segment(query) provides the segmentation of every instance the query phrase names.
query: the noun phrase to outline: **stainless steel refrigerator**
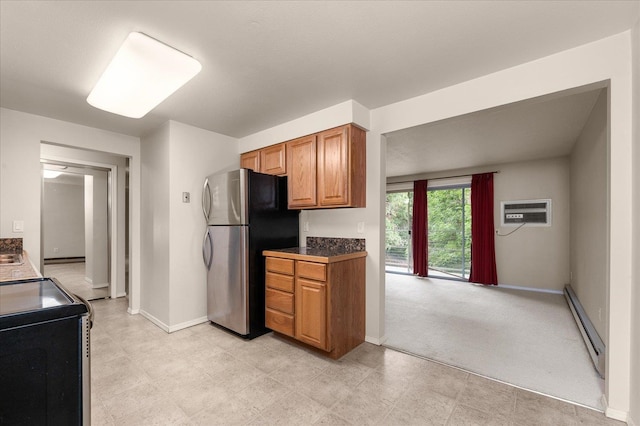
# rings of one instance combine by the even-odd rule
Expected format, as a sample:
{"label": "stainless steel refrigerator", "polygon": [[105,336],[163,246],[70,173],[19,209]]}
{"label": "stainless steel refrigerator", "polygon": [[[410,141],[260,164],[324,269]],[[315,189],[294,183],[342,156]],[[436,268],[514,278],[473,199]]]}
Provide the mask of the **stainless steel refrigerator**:
{"label": "stainless steel refrigerator", "polygon": [[257,173],[247,169],[239,169],[232,172],[208,176],[205,180],[202,194],[203,211],[207,224],[202,247],[203,260],[207,269],[207,304],[208,320],[246,338],[254,338],[269,331],[265,325],[265,263],[262,250],[299,246],[298,210],[287,210],[287,178]]}

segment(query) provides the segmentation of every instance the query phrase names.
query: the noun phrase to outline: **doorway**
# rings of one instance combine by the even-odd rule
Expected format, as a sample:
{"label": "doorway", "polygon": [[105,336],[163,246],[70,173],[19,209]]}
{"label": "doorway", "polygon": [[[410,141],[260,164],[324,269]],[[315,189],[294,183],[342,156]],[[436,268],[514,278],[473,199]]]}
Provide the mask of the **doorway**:
{"label": "doorway", "polygon": [[[563,308],[567,324],[575,332],[575,323],[561,293],[563,282],[582,287],[584,301],[592,305],[590,317],[606,337],[608,328],[608,249],[600,241],[607,241],[607,149],[608,143],[607,92],[580,91],[533,102],[524,102],[497,110],[483,111],[387,135],[387,159],[409,158],[424,170],[408,170],[405,175],[388,176],[388,186],[422,178],[434,180],[445,174],[478,173],[486,167],[499,165],[501,173],[495,200],[528,199],[523,193],[540,192],[556,193],[551,198],[563,203],[563,208],[554,210],[554,225],[548,228],[498,229],[496,242],[498,262],[502,265],[501,286],[494,288],[443,283],[435,279],[413,279],[421,290],[441,288],[444,296],[450,298],[450,303],[443,302],[430,309],[418,302],[416,312],[434,315],[443,307],[442,324],[451,325],[460,324],[462,332],[446,332],[431,319],[421,321],[414,318],[402,323],[409,315],[406,303],[420,299],[414,294],[400,297],[410,289],[403,280],[410,278],[386,274],[386,344],[393,344],[392,337],[405,337],[413,343],[421,338],[430,345],[434,340],[425,331],[441,333],[449,343],[457,339],[462,343],[460,353],[471,353],[467,331],[478,333],[498,324],[493,318],[494,313],[502,315],[513,303],[505,303],[498,307],[487,304],[482,317],[472,321],[460,317],[469,313],[468,306],[481,303],[486,300],[475,295],[508,295],[518,289],[514,301],[519,303],[526,299],[547,298]],[[550,126],[559,119],[564,123],[574,116],[578,124],[563,156],[536,160],[525,156],[531,143],[523,144],[531,134],[523,124],[535,115],[536,130],[542,128],[542,116]],[[508,331],[515,314],[486,336],[486,343],[513,342],[514,337],[532,337],[533,333],[519,328]],[[577,375],[563,381],[574,384],[575,391],[592,390],[596,397],[584,404],[601,408],[600,397],[604,391],[604,381],[595,377],[592,385],[577,385]],[[579,332],[576,340],[586,367],[581,378],[587,378],[594,370]],[[393,299],[394,281],[397,291],[396,316],[399,325],[422,324],[413,334],[406,333],[407,328],[393,327]],[[483,151],[464,158],[484,159],[485,165],[457,162],[461,154],[479,148]],[[498,345],[491,345],[492,357],[486,357],[486,366],[491,367],[496,359],[516,359],[497,351]],[[546,313],[529,322],[541,325],[533,331],[544,335],[542,324],[556,325]],[[554,362],[567,357],[571,366],[577,363],[564,345],[559,345]],[[558,143],[553,137],[536,138],[535,146],[543,152],[542,142],[554,142],[549,151]],[[455,298],[449,291],[457,287],[477,293]],[[523,158],[497,159],[507,151],[522,154]],[[532,364],[523,363],[512,371],[533,372]],[[534,307],[518,311],[518,318],[534,314]],[[543,368],[534,378],[546,377],[557,378]],[[433,354],[454,353],[436,345]],[[516,122],[523,125],[516,138],[507,136],[515,133]],[[553,336],[558,331],[551,326],[545,337]],[[442,164],[452,164],[448,171],[442,171]],[[412,165],[397,162],[397,166],[408,167]],[[424,301],[433,302],[435,298],[430,295]],[[522,145],[513,150],[516,139]],[[544,347],[540,343],[534,349],[539,351]],[[429,172],[427,161],[434,162]],[[410,151],[411,156],[396,155]],[[496,140],[505,142],[497,148]],[[470,129],[460,135],[461,128]],[[557,244],[549,241],[557,237]]]}
{"label": "doorway", "polygon": [[83,166],[75,164],[46,162],[42,164],[42,270],[45,276],[57,278],[69,291],[89,300],[111,297],[111,262],[110,251],[111,239],[110,218],[111,214],[110,191],[111,170],[102,168]]}

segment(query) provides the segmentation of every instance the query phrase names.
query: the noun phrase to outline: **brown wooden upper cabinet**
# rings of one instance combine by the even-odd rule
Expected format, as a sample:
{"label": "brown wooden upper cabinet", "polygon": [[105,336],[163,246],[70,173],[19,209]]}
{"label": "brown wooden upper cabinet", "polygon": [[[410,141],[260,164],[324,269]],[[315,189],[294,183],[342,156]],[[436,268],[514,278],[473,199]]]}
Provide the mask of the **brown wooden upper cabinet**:
{"label": "brown wooden upper cabinet", "polygon": [[284,175],[287,173],[286,162],[286,143],[281,143],[276,145],[270,146],[260,150],[260,172],[273,175]]}
{"label": "brown wooden upper cabinet", "polygon": [[298,209],[311,208],[317,206],[317,177],[316,173],[317,155],[317,150],[316,135],[312,135],[294,140],[287,143],[288,184],[288,207],[291,209]]}
{"label": "brown wooden upper cabinet", "polygon": [[286,168],[286,143],[281,143],[276,145],[271,146],[261,149],[241,154],[240,163],[240,167],[250,169],[257,172],[274,175],[285,175],[287,171]]}
{"label": "brown wooden upper cabinet", "polygon": [[287,147],[288,152],[287,157],[289,197],[289,209],[333,208],[338,207],[366,207],[366,131],[350,124],[288,142]]}
{"label": "brown wooden upper cabinet", "polygon": [[312,209],[366,206],[366,132],[353,124],[349,124],[321,132],[257,150],[241,154],[240,167],[268,174],[288,176],[288,209]]}
{"label": "brown wooden upper cabinet", "polygon": [[241,154],[240,163],[240,167],[253,170],[259,172],[260,170],[260,151],[252,151],[245,153]]}

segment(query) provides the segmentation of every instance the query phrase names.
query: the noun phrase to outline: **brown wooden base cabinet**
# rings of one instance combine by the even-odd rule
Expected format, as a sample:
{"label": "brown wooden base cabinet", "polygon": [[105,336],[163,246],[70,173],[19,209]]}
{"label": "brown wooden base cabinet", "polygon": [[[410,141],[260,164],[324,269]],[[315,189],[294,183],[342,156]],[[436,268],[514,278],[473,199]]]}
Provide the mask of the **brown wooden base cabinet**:
{"label": "brown wooden base cabinet", "polygon": [[321,350],[333,359],[337,359],[364,342],[365,328],[365,256],[332,262],[328,259],[328,263],[266,256],[266,325],[274,331],[293,338],[305,344]]}

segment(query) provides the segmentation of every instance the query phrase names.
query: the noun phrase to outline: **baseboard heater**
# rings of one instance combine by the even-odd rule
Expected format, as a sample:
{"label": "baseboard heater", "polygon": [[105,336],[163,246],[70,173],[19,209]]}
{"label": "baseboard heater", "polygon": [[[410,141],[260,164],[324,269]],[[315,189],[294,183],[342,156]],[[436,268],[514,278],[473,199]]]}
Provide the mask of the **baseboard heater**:
{"label": "baseboard heater", "polygon": [[584,341],[597,372],[603,379],[605,376],[605,346],[592,323],[588,317],[570,285],[566,285],[564,289],[564,294]]}

